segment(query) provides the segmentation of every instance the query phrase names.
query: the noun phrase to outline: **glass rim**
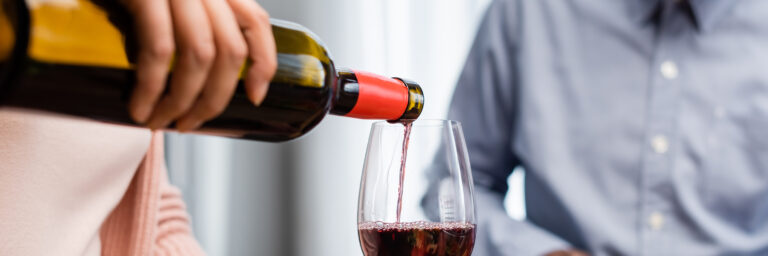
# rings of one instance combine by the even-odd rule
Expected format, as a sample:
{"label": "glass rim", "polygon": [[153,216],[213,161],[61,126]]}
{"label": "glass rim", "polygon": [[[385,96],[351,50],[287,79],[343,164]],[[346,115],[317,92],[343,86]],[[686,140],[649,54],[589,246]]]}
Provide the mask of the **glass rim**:
{"label": "glass rim", "polygon": [[[414,119],[413,122],[413,126],[417,127],[432,126],[455,126],[460,125],[459,121],[447,119]],[[401,122],[377,121],[372,124],[372,127],[393,127],[391,126],[403,127]]]}

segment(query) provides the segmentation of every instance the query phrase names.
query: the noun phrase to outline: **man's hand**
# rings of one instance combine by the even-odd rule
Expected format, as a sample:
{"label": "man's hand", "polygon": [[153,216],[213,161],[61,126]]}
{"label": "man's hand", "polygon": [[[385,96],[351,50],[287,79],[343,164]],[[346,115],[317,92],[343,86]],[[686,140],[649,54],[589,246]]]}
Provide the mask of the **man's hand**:
{"label": "man's hand", "polygon": [[[253,0],[121,0],[134,18],[139,43],[139,52],[136,71],[137,82],[129,104],[130,112],[134,120],[153,129],[162,129],[175,120],[179,131],[186,131],[198,128],[205,121],[212,119],[224,110],[234,93],[240,69],[247,59],[252,60],[252,66],[247,70],[245,85],[248,96],[257,106],[263,101],[270,81],[276,70],[276,48],[267,12]],[[169,64],[175,53],[173,76],[169,84],[168,93],[164,95]]]}
{"label": "man's hand", "polygon": [[582,251],[574,249],[570,249],[568,250],[560,250],[548,253],[546,256],[588,256],[590,255]]}

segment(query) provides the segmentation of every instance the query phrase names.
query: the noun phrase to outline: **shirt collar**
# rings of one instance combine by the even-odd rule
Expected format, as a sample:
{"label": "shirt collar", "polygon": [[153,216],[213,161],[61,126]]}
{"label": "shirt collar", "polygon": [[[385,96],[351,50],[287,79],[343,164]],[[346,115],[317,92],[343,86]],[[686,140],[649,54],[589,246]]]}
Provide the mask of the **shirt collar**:
{"label": "shirt collar", "polygon": [[652,21],[655,16],[659,15],[663,8],[665,2],[684,1],[688,1],[691,7],[692,12],[698,28],[705,31],[709,29],[731,9],[738,0],[631,0],[630,11],[633,20],[641,24],[646,24]]}
{"label": "shirt collar", "polygon": [[636,22],[644,25],[652,21],[653,16],[655,16],[661,9],[661,0],[629,0],[630,14],[631,18]]}
{"label": "shirt collar", "polygon": [[689,1],[696,20],[698,25],[700,29],[706,31],[713,27],[723,16],[725,14],[732,9],[737,0],[687,0]]}

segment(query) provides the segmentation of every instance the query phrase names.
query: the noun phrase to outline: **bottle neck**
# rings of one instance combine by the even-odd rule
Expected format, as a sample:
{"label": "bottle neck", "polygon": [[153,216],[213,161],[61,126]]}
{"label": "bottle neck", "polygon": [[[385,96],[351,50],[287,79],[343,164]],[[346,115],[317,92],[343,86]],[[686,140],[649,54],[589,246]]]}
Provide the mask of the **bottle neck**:
{"label": "bottle neck", "polygon": [[342,116],[364,119],[379,119],[388,120],[417,119],[423,108],[423,92],[418,84],[398,78],[390,78],[363,71],[352,71],[344,70],[337,73],[337,87],[330,113]]}

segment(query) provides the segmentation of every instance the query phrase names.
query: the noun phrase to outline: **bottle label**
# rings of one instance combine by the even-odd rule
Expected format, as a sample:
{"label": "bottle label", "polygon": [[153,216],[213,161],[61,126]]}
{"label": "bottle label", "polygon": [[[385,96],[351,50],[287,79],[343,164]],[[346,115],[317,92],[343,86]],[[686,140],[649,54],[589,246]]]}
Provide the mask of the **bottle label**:
{"label": "bottle label", "polygon": [[60,0],[51,0],[47,1],[28,1],[31,23],[28,53],[31,58],[38,61],[53,63],[96,66],[126,69],[131,66],[126,55],[123,35],[110,21],[106,12],[93,1],[79,0],[64,1]]}
{"label": "bottle label", "polygon": [[350,112],[344,116],[366,119],[378,119],[395,120],[400,118],[403,114],[408,104],[408,90],[406,86],[402,81],[363,71],[354,71],[356,77],[359,85],[359,92],[357,102]]}

